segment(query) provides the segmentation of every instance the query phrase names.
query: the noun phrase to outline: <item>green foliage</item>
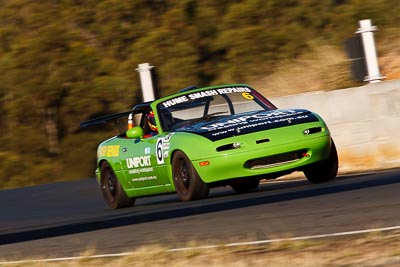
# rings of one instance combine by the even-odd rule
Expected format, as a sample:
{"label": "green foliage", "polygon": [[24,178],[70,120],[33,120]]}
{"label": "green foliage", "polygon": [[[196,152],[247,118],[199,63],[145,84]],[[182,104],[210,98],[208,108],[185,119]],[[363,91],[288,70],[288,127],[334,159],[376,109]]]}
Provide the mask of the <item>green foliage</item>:
{"label": "green foliage", "polygon": [[[0,2],[0,130],[1,188],[32,183],[93,175],[95,149],[98,142],[111,133],[107,130],[99,132],[86,132],[79,129],[79,123],[94,116],[129,110],[141,97],[138,76],[134,69],[140,63],[149,62],[157,68],[159,95],[166,95],[189,85],[207,85],[219,83],[244,82],[273,73],[280,62],[296,58],[310,50],[310,40],[317,39],[340,47],[344,39],[353,35],[359,19],[370,18],[381,28],[399,28],[400,3],[396,0],[286,0],[237,0],[233,1],[195,0],[171,1],[167,0],[37,1],[8,0]],[[334,72],[321,70],[328,90],[353,84],[348,74],[349,66],[343,63],[336,63]]]}

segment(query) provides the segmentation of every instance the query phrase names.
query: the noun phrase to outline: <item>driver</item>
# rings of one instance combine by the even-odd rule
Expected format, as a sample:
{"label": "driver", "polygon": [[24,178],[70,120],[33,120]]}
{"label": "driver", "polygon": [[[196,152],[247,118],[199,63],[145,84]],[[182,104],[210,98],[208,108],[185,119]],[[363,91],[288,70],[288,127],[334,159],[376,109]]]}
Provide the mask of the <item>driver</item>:
{"label": "driver", "polygon": [[154,112],[152,111],[149,112],[151,113],[146,114],[147,127],[146,126],[144,127],[149,129],[145,132],[144,138],[147,138],[158,134],[158,128],[156,124],[156,122],[154,116]]}

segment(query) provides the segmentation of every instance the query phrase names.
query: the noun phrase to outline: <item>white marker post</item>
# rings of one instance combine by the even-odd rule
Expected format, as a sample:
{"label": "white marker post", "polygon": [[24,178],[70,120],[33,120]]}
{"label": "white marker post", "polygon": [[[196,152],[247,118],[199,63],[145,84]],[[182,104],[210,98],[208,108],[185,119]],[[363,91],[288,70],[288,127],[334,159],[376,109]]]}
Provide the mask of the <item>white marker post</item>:
{"label": "white marker post", "polygon": [[373,83],[380,82],[384,77],[380,74],[375,44],[373,32],[377,30],[377,27],[371,25],[371,20],[369,19],[359,21],[360,27],[356,33],[361,35],[366,61],[367,70],[368,74],[363,81],[367,81]]}
{"label": "white marker post", "polygon": [[139,72],[140,76],[141,85],[142,89],[143,99],[144,102],[152,101],[155,99],[153,86],[151,74],[151,69],[155,66],[150,66],[150,64],[148,63],[141,63],[143,64],[139,64],[137,69],[135,70]]}

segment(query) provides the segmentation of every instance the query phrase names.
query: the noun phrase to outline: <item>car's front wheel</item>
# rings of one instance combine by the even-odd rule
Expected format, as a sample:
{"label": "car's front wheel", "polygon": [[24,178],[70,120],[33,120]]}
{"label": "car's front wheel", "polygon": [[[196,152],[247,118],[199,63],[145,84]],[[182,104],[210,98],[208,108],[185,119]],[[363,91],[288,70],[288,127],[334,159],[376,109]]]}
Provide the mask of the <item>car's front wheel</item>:
{"label": "car's front wheel", "polygon": [[209,185],[203,182],[199,176],[188,157],[182,151],[178,151],[174,153],[172,160],[172,167],[173,181],[175,186],[176,192],[182,201],[187,201],[206,198],[209,193]]}
{"label": "car's front wheel", "polygon": [[338,156],[335,144],[334,143],[332,139],[331,146],[331,150],[329,159],[324,161],[318,162],[307,166],[304,172],[305,175],[310,182],[315,184],[320,183],[326,182],[335,178],[337,174],[338,170]]}
{"label": "car's front wheel", "polygon": [[108,163],[104,161],[100,166],[101,178],[100,184],[102,193],[107,204],[110,208],[114,209],[132,206],[134,203],[135,199],[128,197],[124,191],[113,170]]}

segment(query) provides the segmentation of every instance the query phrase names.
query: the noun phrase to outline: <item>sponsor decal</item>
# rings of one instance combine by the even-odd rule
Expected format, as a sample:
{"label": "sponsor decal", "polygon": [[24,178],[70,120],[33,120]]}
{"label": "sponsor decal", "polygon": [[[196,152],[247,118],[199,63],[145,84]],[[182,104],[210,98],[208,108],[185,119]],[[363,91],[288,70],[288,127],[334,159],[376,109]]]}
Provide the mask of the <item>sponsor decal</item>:
{"label": "sponsor decal", "polygon": [[224,130],[231,127],[238,127],[237,130],[241,130],[243,128],[254,127],[261,126],[267,124],[273,124],[278,123],[284,121],[291,123],[291,121],[296,119],[307,118],[309,115],[301,115],[297,117],[288,117],[298,114],[302,114],[302,112],[293,110],[286,110],[282,111],[269,112],[271,111],[261,112],[247,116],[243,116],[232,119],[203,126],[199,129],[210,131],[220,130]]}
{"label": "sponsor decal", "polygon": [[99,148],[98,153],[98,157],[118,157],[119,155],[119,151],[120,145],[110,145],[108,146],[103,146]]}
{"label": "sponsor decal", "polygon": [[147,173],[152,172],[154,171],[153,167],[147,167],[145,168],[140,168],[129,170],[129,174],[136,174]]}
{"label": "sponsor decal", "polygon": [[151,148],[150,147],[146,147],[144,151],[144,152],[146,155],[151,153]]}
{"label": "sponsor decal", "polygon": [[227,87],[225,88],[213,89],[200,92],[197,92],[186,95],[173,98],[162,103],[162,105],[166,108],[193,100],[199,99],[216,95],[221,95],[233,93],[242,93],[243,97],[250,100],[254,98],[251,94],[250,95],[251,91],[248,87]]}
{"label": "sponsor decal", "polygon": [[175,134],[174,133],[170,133],[164,137],[164,141],[166,142],[169,142],[171,137]]}
{"label": "sponsor decal", "polygon": [[126,160],[127,168],[131,169],[134,168],[151,166],[151,162],[150,160],[151,156],[149,155],[147,156],[143,156],[128,158]]}
{"label": "sponsor decal", "polygon": [[234,136],[242,135],[250,133],[294,125],[311,122],[316,122],[320,120],[315,115],[306,110],[297,109],[295,110],[283,110],[261,111],[257,111],[250,113],[239,114],[226,118],[222,118],[213,122],[206,123],[202,123],[197,127],[183,129],[182,131],[194,133],[201,135],[212,141],[215,141]]}
{"label": "sponsor decal", "polygon": [[223,94],[238,93],[251,92],[251,90],[249,88],[245,87],[229,87],[225,88],[217,89],[217,90],[219,94]]}
{"label": "sponsor decal", "polygon": [[169,150],[170,146],[170,143],[166,142],[164,142],[163,146],[163,150]]}
{"label": "sponsor decal", "polygon": [[186,102],[190,101],[189,100],[187,96],[182,96],[178,97],[168,100],[164,102],[163,103],[164,107],[168,108],[169,107],[174,106],[174,105]]}
{"label": "sponsor decal", "polygon": [[232,132],[236,131],[237,134],[240,134],[243,130],[248,129],[260,127],[271,124],[276,124],[288,122],[286,123],[290,124],[297,120],[307,119],[309,115],[301,115],[299,116],[290,118],[286,118],[278,119],[271,121],[270,120],[264,121],[260,121],[255,123],[242,125],[236,128],[232,128],[225,130],[218,131],[211,134],[213,136],[223,135]]}
{"label": "sponsor decal", "polygon": [[140,182],[152,180],[157,180],[157,177],[155,176],[149,176],[145,177],[135,178],[130,181],[134,182]]}
{"label": "sponsor decal", "polygon": [[217,90],[207,90],[209,91],[205,91],[193,93],[188,95],[188,98],[191,100],[199,99],[201,98],[217,95],[219,94]]}

